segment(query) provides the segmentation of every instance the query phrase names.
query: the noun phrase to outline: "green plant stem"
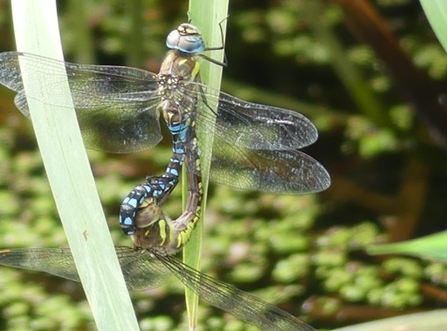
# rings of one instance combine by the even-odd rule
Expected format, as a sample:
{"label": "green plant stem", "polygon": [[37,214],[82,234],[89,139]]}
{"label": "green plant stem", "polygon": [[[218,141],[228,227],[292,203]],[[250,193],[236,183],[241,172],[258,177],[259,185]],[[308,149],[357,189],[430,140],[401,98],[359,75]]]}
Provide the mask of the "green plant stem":
{"label": "green plant stem", "polygon": [[[207,45],[212,47],[222,45],[223,42],[219,23],[227,17],[228,9],[228,0],[190,0],[189,12],[192,23],[197,26],[202,31],[204,39]],[[202,243],[202,223],[206,208],[206,200],[209,177],[210,160],[205,160],[201,159],[202,177],[202,182],[204,195],[202,203],[201,218],[188,244],[184,249],[183,254],[183,261],[190,266],[198,270],[200,269],[200,254]],[[202,81],[204,84],[216,90],[220,90],[220,86],[222,73],[222,67],[211,63],[208,61],[201,61],[201,69],[200,73]],[[186,289],[185,294],[188,313],[189,325],[189,330],[195,330],[197,321],[198,296],[188,289]],[[204,151],[212,148],[212,135],[205,137],[199,137],[201,144],[200,148]],[[224,55],[224,51],[213,51],[209,56],[218,61],[223,61]],[[183,197],[187,196],[187,191],[185,183],[183,181]],[[226,25],[226,20],[221,25],[225,35]],[[203,104],[199,111],[209,111]],[[214,108],[217,105],[209,105]],[[183,174],[183,178],[187,177]]]}

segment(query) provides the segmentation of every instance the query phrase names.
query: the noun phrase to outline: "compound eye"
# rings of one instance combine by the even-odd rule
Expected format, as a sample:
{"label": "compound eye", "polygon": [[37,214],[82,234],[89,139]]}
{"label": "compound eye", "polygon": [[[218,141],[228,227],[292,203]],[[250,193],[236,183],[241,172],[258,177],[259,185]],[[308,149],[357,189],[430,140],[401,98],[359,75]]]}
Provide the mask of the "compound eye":
{"label": "compound eye", "polygon": [[178,49],[183,52],[188,53],[195,53],[200,52],[204,50],[204,45],[203,40],[200,36],[196,35],[194,36],[181,36],[181,37],[178,44]]}
{"label": "compound eye", "polygon": [[171,49],[178,50],[185,53],[195,53],[202,52],[205,48],[204,43],[199,30],[195,27],[191,25],[187,24],[182,24],[175,30],[171,31],[167,37],[166,42],[167,47]]}
{"label": "compound eye", "polygon": [[178,49],[178,45],[181,37],[179,31],[177,30],[172,30],[168,35],[166,41],[166,46],[170,49]]}

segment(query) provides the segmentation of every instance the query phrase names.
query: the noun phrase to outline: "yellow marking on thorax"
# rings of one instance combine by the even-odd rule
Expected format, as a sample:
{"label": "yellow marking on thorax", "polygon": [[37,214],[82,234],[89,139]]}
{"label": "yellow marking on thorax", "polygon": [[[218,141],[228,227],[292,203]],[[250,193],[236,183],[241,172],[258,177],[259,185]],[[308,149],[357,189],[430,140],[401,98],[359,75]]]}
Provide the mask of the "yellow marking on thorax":
{"label": "yellow marking on thorax", "polygon": [[[169,226],[165,220],[164,219],[160,219],[158,222],[157,227],[158,225],[158,237],[162,239],[159,246],[162,247],[163,247],[167,239],[168,239],[167,236],[166,226]],[[150,234],[153,229],[150,228],[144,232],[144,236],[148,238]]]}
{"label": "yellow marking on thorax", "polygon": [[191,74],[192,79],[195,80],[198,75],[200,71],[200,64],[199,62],[195,62],[195,64]]}
{"label": "yellow marking on thorax", "polygon": [[163,246],[166,241],[167,237],[166,225],[167,226],[168,226],[165,220],[160,220],[159,225],[159,232],[160,236],[162,239],[160,246]]}

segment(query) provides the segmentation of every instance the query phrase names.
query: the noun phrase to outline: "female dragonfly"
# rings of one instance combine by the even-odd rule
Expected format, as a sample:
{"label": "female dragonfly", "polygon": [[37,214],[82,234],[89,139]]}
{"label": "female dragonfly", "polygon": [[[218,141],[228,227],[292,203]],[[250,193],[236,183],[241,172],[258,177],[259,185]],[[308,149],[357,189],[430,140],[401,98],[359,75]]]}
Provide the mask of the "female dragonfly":
{"label": "female dragonfly", "polygon": [[[216,48],[206,48],[198,28],[188,23],[183,23],[168,35],[166,43],[170,49],[162,64],[159,74],[128,67],[73,64],[25,53],[11,52],[0,53],[0,83],[17,92],[15,103],[23,114],[29,118],[27,98],[36,98],[46,103],[69,108],[69,103],[59,98],[43,97],[37,94],[25,94],[19,63],[32,69],[28,76],[32,77],[32,72],[42,72],[68,81],[84,140],[88,147],[109,152],[124,153],[136,152],[157,145],[162,138],[159,119],[161,113],[173,137],[173,155],[166,172],[157,183],[145,183],[136,187],[124,201],[120,217],[121,226],[126,234],[133,234],[136,228],[134,223],[137,210],[147,197],[157,197],[162,202],[177,184],[179,171],[192,144],[187,139],[189,131],[194,130],[202,140],[213,134],[213,149],[200,156],[211,160],[211,180],[238,188],[290,194],[316,192],[326,189],[330,183],[330,178],[323,166],[309,156],[297,150],[314,142],[318,136],[316,128],[307,118],[295,111],[247,102],[210,88],[200,82],[198,57],[210,59],[201,52]],[[195,172],[200,178],[200,167],[187,167],[187,172]],[[217,105],[215,112],[204,109],[203,105]],[[58,94],[58,84],[49,87],[54,96]]]}
{"label": "female dragonfly", "polygon": [[[214,306],[226,311],[245,322],[255,326],[261,330],[270,331],[315,331],[314,328],[284,311],[228,284],[221,282],[194,269],[189,267],[174,257],[174,254],[183,246],[176,243],[182,241],[181,234],[176,228],[175,221],[171,220],[159,210],[159,220],[148,227],[143,229],[137,229],[133,237],[135,247],[116,247],[116,252],[129,290],[142,290],[159,286],[167,279],[170,274],[174,274],[183,284],[198,294],[201,299]],[[0,265],[45,272],[61,277],[80,282],[70,250],[66,248],[35,248],[33,249],[0,249]]]}

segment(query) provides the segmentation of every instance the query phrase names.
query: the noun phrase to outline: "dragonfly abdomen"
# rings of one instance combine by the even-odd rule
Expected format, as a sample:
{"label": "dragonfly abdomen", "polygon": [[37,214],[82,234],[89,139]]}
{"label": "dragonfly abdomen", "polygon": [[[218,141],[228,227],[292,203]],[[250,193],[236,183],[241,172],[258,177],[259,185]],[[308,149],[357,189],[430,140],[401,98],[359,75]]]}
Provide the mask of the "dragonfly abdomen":
{"label": "dragonfly abdomen", "polygon": [[144,227],[149,225],[156,221],[151,219],[139,222],[139,225],[136,224],[136,218],[138,210],[146,207],[145,202],[148,199],[152,199],[156,201],[158,205],[162,205],[167,198],[178,183],[181,170],[185,156],[183,142],[177,141],[178,135],[174,135],[173,151],[174,152],[164,174],[156,177],[147,177],[145,183],[136,186],[126,197],[123,201],[120,208],[119,221],[123,233],[127,235],[133,235],[137,227]]}
{"label": "dragonfly abdomen", "polygon": [[[155,183],[149,176],[146,181],[146,182],[135,187],[126,197],[121,204],[119,216],[119,223],[124,234],[129,235],[133,235],[137,227],[135,223],[137,212],[140,208],[146,208],[145,201],[150,197],[155,197],[153,198],[161,197],[171,191],[175,187],[178,182],[178,176],[174,176],[170,177],[166,176],[167,177],[160,177]],[[145,224],[145,227],[158,220],[152,218],[151,220],[147,220],[147,224]]]}

